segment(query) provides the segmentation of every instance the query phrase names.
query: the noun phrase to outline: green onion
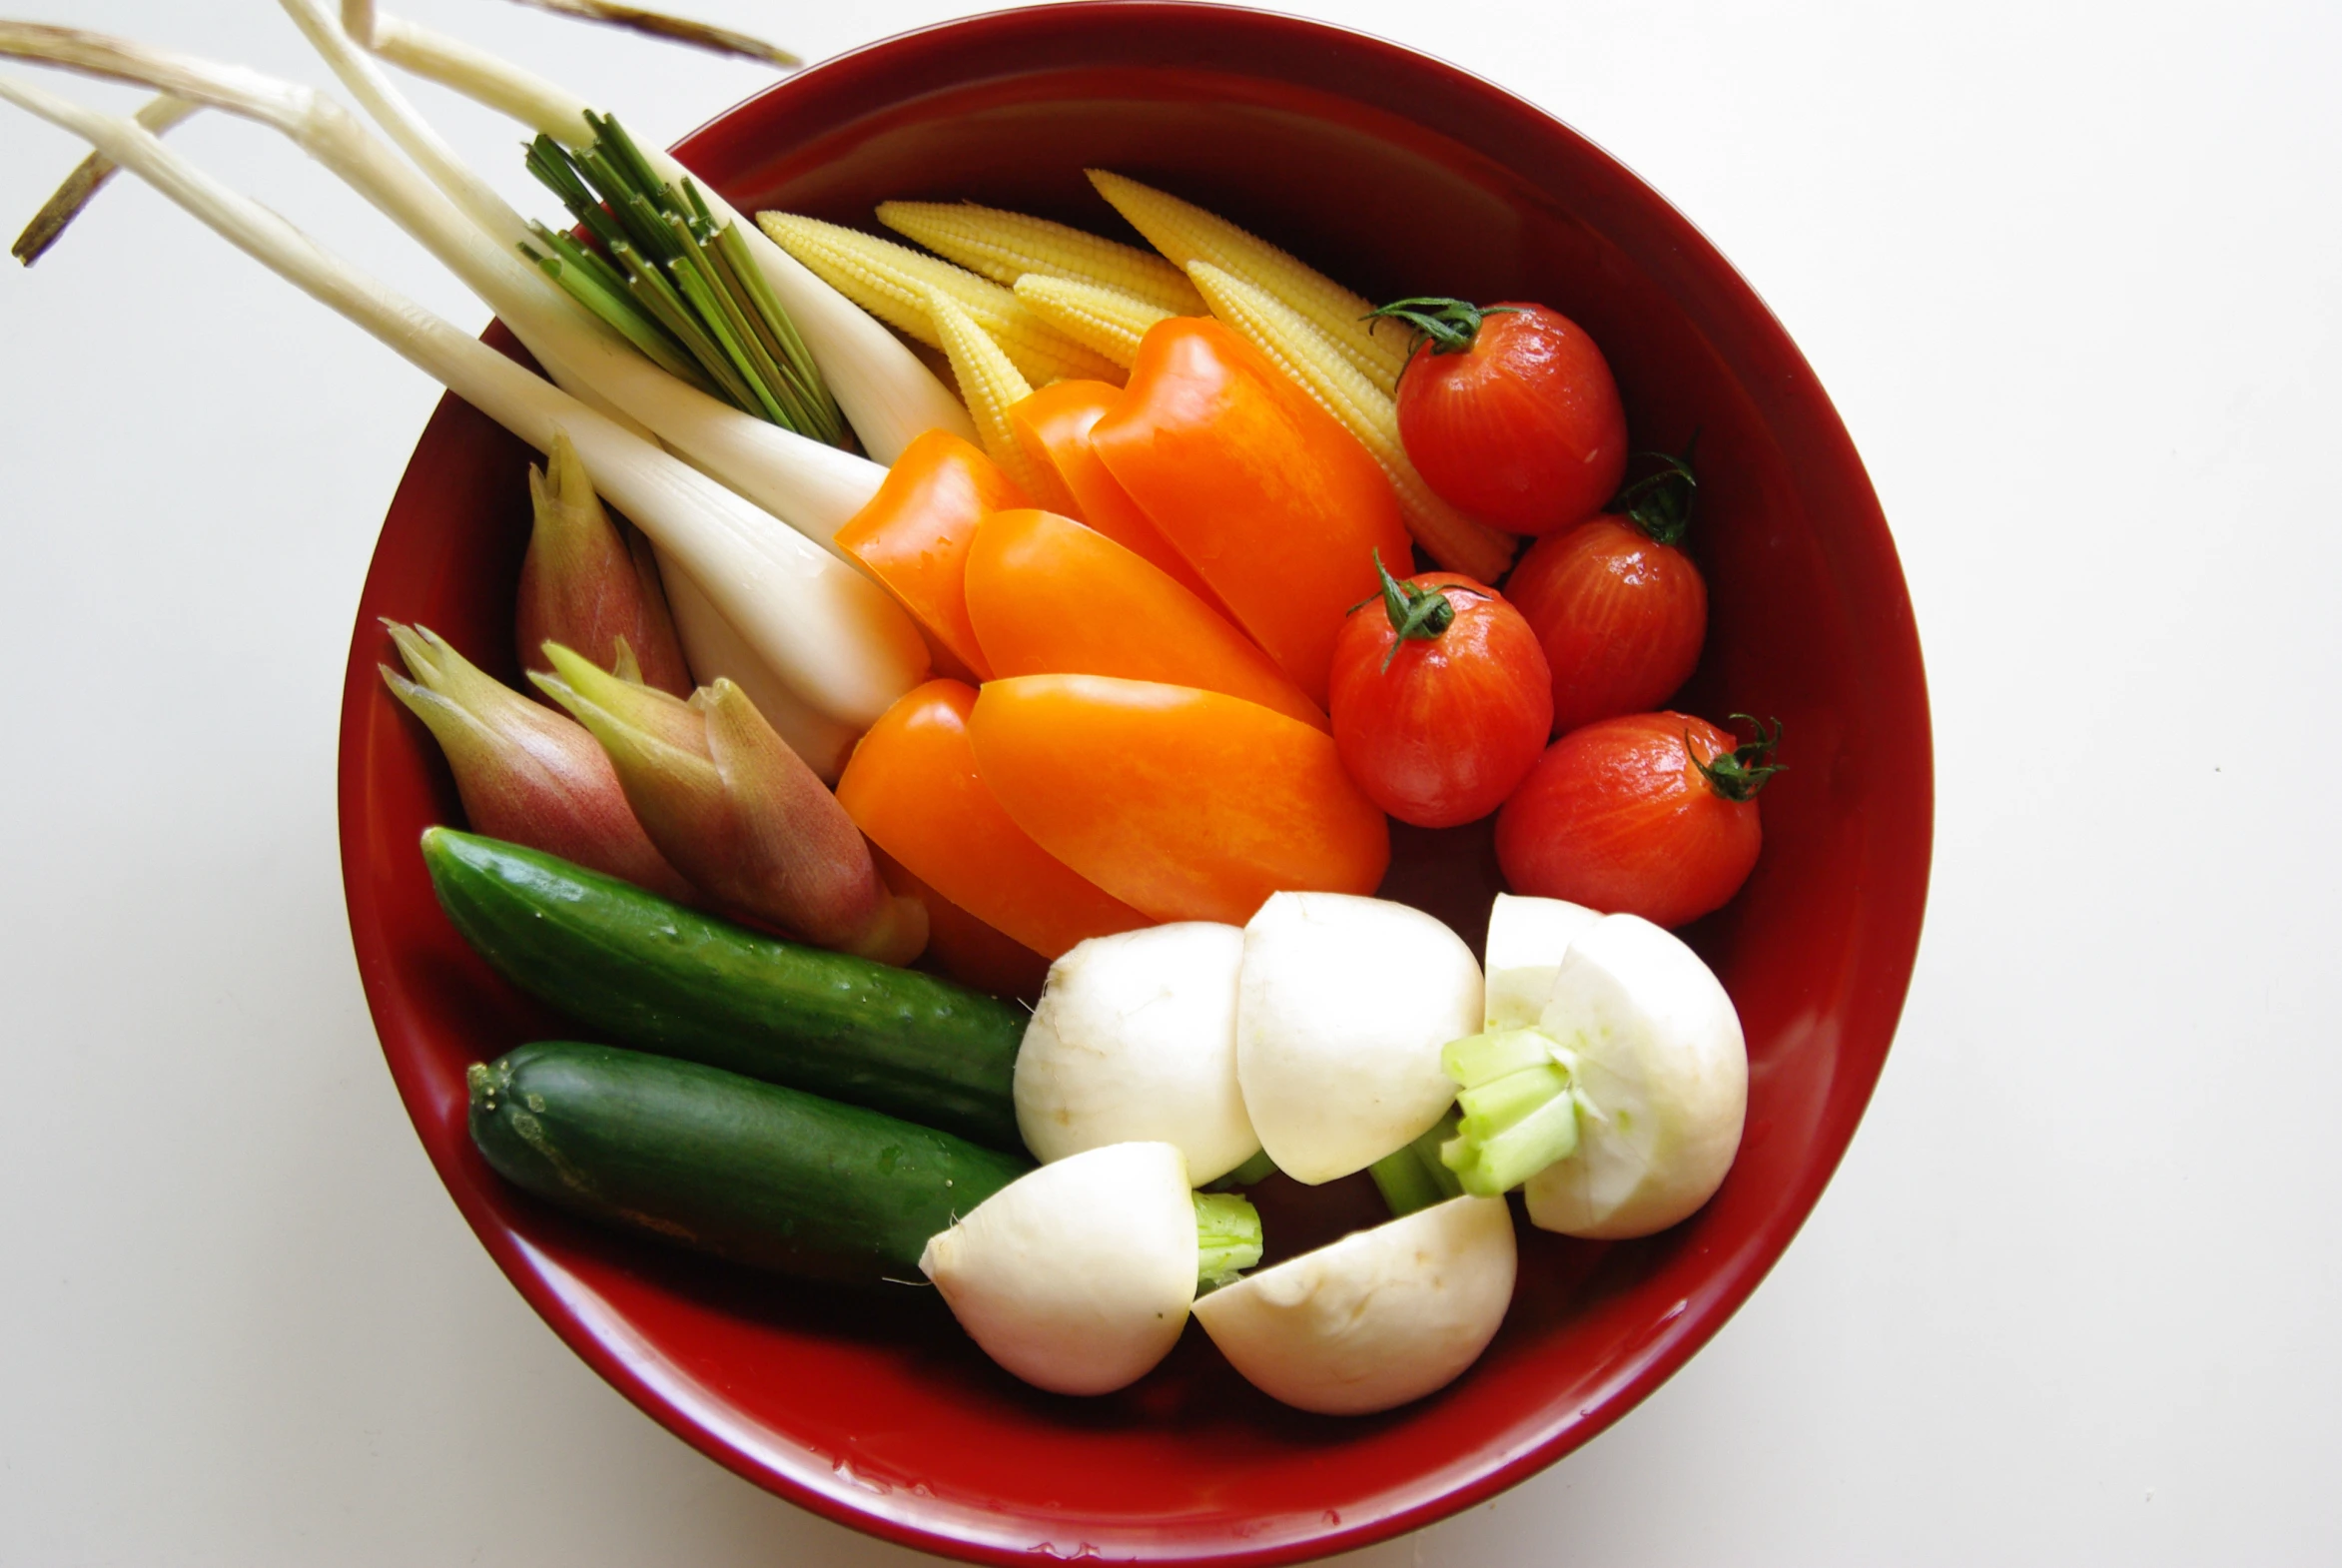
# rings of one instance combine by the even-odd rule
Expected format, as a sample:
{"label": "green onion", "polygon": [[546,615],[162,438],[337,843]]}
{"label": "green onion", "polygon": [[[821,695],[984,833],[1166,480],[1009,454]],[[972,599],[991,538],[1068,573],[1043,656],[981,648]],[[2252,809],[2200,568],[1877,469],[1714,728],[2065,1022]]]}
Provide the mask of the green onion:
{"label": "green onion", "polygon": [[719,223],[693,181],[670,182],[660,176],[615,118],[588,112],[585,117],[594,142],[576,151],[541,133],[528,145],[526,168],[568,211],[587,236],[583,243],[535,226],[539,249],[522,249],[575,300],[664,368],[752,414],[831,445],[846,441],[845,421],[800,336],[749,258],[734,222]]}

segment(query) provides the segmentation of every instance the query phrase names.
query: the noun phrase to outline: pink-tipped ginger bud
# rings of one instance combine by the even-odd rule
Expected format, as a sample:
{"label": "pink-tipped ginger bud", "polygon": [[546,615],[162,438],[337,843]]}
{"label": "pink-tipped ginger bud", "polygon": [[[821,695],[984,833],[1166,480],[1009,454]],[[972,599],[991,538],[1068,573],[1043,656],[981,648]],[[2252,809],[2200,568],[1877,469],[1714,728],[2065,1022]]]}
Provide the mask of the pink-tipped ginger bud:
{"label": "pink-tipped ginger bud", "polygon": [[391,692],[430,729],[450,765],[469,825],[476,832],[544,851],[668,897],[693,900],[696,893],[652,843],[634,815],[609,759],[591,735],[573,721],[495,681],[426,628],[385,621],[408,675],[379,665]]}
{"label": "pink-tipped ginger bud", "polygon": [[547,643],[544,651],[556,674],[529,677],[580,721],[605,749],[640,823],[669,861],[711,897],[817,945],[888,963],[908,963],[927,940],[926,911],[917,900],[892,896],[878,875],[865,839],[840,804],[734,683],[720,679],[685,701],[612,675],[565,646]]}
{"label": "pink-tipped ginger bud", "polygon": [[520,576],[515,617],[516,643],[524,666],[545,669],[539,650],[548,639],[579,650],[603,669],[618,669],[616,645],[621,640],[631,648],[642,683],[681,697],[693,687],[663,590],[658,566],[647,540],[629,525],[613,521],[597,497],[579,455],[565,433],[557,431],[544,468],[530,467],[529,484],[534,522]]}

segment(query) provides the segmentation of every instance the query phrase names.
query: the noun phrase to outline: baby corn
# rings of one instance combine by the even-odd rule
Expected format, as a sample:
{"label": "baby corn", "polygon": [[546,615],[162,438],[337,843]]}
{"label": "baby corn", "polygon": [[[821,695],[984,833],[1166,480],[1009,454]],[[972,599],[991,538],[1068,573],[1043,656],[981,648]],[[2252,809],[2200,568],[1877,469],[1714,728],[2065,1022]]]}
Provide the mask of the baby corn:
{"label": "baby corn", "polygon": [[882,223],[942,256],[1003,285],[1013,287],[1028,275],[1109,289],[1159,307],[1166,315],[1204,315],[1203,302],[1180,270],[1158,256],[1051,221],[973,204],[897,202],[880,203],[875,213]]}
{"label": "baby corn", "polygon": [[921,302],[934,324],[985,450],[1035,505],[1063,513],[1075,511],[1071,494],[1055,469],[1035,459],[1017,438],[1007,410],[1033,393],[1028,380],[982,326],[949,295],[940,290],[928,290]]}
{"label": "baby corn", "polygon": [[1107,170],[1085,171],[1098,191],[1167,258],[1191,274],[1192,263],[1201,261],[1272,297],[1304,320],[1386,395],[1393,393],[1409,348],[1406,334],[1387,330],[1377,333],[1364,319],[1372,304],[1244,230],[1197,207]]}
{"label": "baby corn", "polygon": [[868,312],[914,338],[949,352],[925,305],[930,290],[952,300],[1033,384],[1066,379],[1124,380],[1118,367],[1040,320],[1006,288],[952,264],[851,229],[795,215],[765,212],[757,220],[769,237],[820,278]]}
{"label": "baby corn", "polygon": [[[1176,314],[1138,297],[1093,284],[1028,274],[1015,283],[1015,296],[1045,322],[1126,370],[1134,363],[1140,341],[1150,327]],[[1206,310],[1199,294],[1189,315],[1204,315]]]}
{"label": "baby corn", "polygon": [[1202,261],[1189,264],[1189,275],[1220,320],[1256,346],[1358,437],[1391,479],[1407,529],[1441,566],[1490,584],[1510,565],[1514,538],[1464,515],[1433,492],[1407,456],[1399,435],[1395,402],[1343,357],[1307,321],[1266,292]]}

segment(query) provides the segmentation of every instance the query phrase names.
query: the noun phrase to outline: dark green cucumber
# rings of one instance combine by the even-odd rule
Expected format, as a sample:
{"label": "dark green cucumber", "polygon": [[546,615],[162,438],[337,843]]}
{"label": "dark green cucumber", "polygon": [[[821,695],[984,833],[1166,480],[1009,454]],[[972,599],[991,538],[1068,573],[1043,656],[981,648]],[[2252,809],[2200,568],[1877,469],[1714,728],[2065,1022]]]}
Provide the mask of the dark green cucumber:
{"label": "dark green cucumber", "polygon": [[439,901],[463,939],[507,979],[608,1039],[879,1111],[1021,1153],[1012,1094],[1013,1068],[1027,1016],[1022,1009],[931,976],[771,938],[540,852],[436,826],[422,834],[422,852]]}
{"label": "dark green cucumber", "polygon": [[1030,1168],[1027,1163],[935,1130],[705,1066],[607,1046],[554,1042],[530,1044],[469,1070],[471,1139],[491,1167],[506,1179],[569,1210],[736,1260],[802,1277],[856,1283],[920,1279],[918,1260],[927,1240]]}

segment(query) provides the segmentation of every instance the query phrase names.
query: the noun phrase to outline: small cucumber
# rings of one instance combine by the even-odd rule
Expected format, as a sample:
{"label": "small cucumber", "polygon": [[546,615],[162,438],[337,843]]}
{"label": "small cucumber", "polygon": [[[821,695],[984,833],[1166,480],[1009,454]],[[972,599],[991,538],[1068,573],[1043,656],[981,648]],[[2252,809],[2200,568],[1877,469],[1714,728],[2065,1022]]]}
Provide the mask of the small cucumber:
{"label": "small cucumber", "polygon": [[991,1147],[1022,1153],[1013,1100],[1013,1071],[1027,1016],[1021,1008],[933,977],[762,935],[540,852],[435,826],[422,835],[421,850],[440,904],[466,942],[506,978],[604,1037],[950,1131]]}
{"label": "small cucumber", "polygon": [[468,1070],[470,1137],[492,1169],[517,1185],[572,1211],[732,1259],[806,1278],[855,1283],[920,1280],[919,1257],[928,1239],[1030,1168],[1026,1163],[935,1130],[708,1067],[607,1046],[552,1041],[528,1045]]}

